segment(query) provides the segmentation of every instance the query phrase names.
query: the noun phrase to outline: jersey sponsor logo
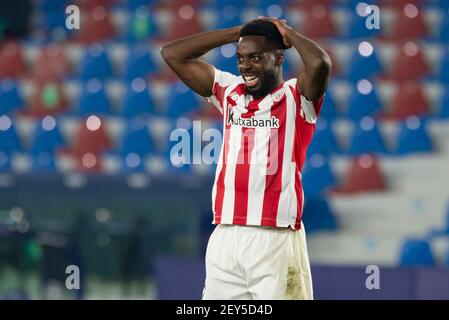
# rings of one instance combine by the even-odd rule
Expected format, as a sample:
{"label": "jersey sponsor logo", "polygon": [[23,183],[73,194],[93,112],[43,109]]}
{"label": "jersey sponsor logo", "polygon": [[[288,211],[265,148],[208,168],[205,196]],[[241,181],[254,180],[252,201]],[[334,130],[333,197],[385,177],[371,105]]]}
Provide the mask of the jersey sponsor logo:
{"label": "jersey sponsor logo", "polygon": [[254,116],[247,118],[242,118],[241,116],[237,116],[234,110],[231,105],[228,105],[228,110],[227,125],[233,125],[248,128],[267,128],[278,129],[280,126],[280,122],[277,117],[273,116],[269,119],[258,119]]}

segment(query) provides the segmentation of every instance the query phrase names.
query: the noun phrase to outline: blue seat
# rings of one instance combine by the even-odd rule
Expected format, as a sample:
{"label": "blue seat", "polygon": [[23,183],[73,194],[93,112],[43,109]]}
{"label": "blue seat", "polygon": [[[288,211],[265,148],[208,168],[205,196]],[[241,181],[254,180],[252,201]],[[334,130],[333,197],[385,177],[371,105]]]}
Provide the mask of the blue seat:
{"label": "blue seat", "polygon": [[[441,58],[439,67],[437,72],[437,76],[439,80],[447,84],[449,84],[449,72],[448,74],[449,66],[449,50],[446,50],[442,57]],[[444,40],[447,42],[449,41],[449,38],[448,40]],[[449,29],[449,24],[448,27]]]}
{"label": "blue seat", "polygon": [[55,157],[53,153],[47,152],[42,152],[32,156],[32,169],[33,171],[42,172],[52,172],[56,170]]}
{"label": "blue seat", "polygon": [[156,71],[155,63],[154,62],[149,51],[146,46],[139,45],[132,48],[129,53],[128,57],[126,61],[125,72],[124,76],[127,81],[131,81],[138,77],[146,78],[149,74]]}
{"label": "blue seat", "polygon": [[369,79],[379,74],[383,70],[376,52],[374,49],[370,55],[370,49],[366,49],[371,47],[368,45],[362,47],[366,48],[360,51],[367,56],[365,56],[360,53],[358,48],[354,51],[348,63],[348,69],[347,76],[350,81],[356,82],[361,79]]}
{"label": "blue seat", "polygon": [[125,30],[125,39],[130,42],[144,41],[158,33],[155,22],[154,23],[154,18],[150,11],[147,7],[143,7],[136,10],[129,18],[126,25]]}
{"label": "blue seat", "polygon": [[428,134],[424,121],[415,116],[411,116],[404,121],[400,125],[398,134],[397,138],[397,142],[396,153],[400,155],[404,155],[412,153],[423,152],[429,152],[433,150],[432,142]]}
{"label": "blue seat", "polygon": [[373,118],[369,117],[364,117],[357,123],[351,135],[350,140],[348,151],[350,155],[359,155],[369,153],[386,153],[386,148],[382,136],[376,123]]}
{"label": "blue seat", "polygon": [[56,9],[60,9],[65,8],[68,4],[69,6],[69,0],[40,0],[42,1],[38,1],[37,4],[42,11],[47,12],[52,11]]}
{"label": "blue seat", "polygon": [[93,44],[86,50],[81,64],[81,72],[80,76],[82,80],[87,81],[92,78],[97,78],[103,80],[107,78],[112,77],[113,71],[109,57],[103,46],[100,44]]}
{"label": "blue seat", "polygon": [[302,220],[307,231],[309,233],[321,230],[338,230],[338,225],[335,213],[333,211],[328,202],[325,198],[317,197],[306,198],[303,211]]}
{"label": "blue seat", "polygon": [[141,6],[151,6],[158,0],[128,0],[126,3],[127,7],[132,10],[134,10],[140,7]]}
{"label": "blue seat", "polygon": [[[346,0],[345,3],[346,6],[352,9],[357,7],[356,6],[362,1],[358,0]],[[369,4],[374,5],[375,5],[380,1],[375,0],[371,0],[370,2],[369,0]]]}
{"label": "blue seat", "polygon": [[129,154],[135,154],[142,158],[147,155],[154,151],[154,144],[152,139],[150,136],[148,127],[144,122],[139,119],[133,119],[128,125],[124,133],[122,140],[120,151],[121,155],[125,156]]}
{"label": "blue seat", "polygon": [[311,142],[308,148],[307,153],[309,157],[315,154],[321,154],[327,156],[333,153],[338,153],[339,151],[338,145],[334,134],[332,130],[331,124],[325,117],[319,116],[316,126],[316,129]]}
{"label": "blue seat", "polygon": [[[358,15],[358,14],[355,10],[351,10],[351,14],[345,32],[346,37],[351,39],[360,38],[372,37],[378,34],[380,30],[378,29],[368,29],[366,26],[366,22],[367,18],[363,16]],[[374,4],[371,1],[370,4]],[[361,2],[359,1],[357,0],[357,2]]]}
{"label": "blue seat", "polygon": [[0,149],[0,172],[9,172],[11,169],[11,165],[10,156],[5,152]]}
{"label": "blue seat", "polygon": [[106,114],[110,113],[110,104],[107,97],[102,83],[97,79],[90,79],[84,86],[80,95],[78,103],[78,114],[82,116],[86,116],[92,114]]}
{"label": "blue seat", "polygon": [[327,90],[325,94],[325,95],[322,107],[320,113],[320,117],[324,117],[329,120],[333,120],[336,118],[337,114],[337,110],[333,96],[333,95],[331,90]]}
{"label": "blue seat", "polygon": [[0,115],[8,113],[14,111],[23,107],[24,103],[22,98],[17,87],[16,81],[8,80],[3,80],[0,84]]}
{"label": "blue seat", "polygon": [[21,143],[17,134],[14,126],[9,117],[5,116],[0,116],[0,150],[8,155],[15,152],[20,152],[22,149]]}
{"label": "blue seat", "polygon": [[442,118],[449,118],[449,86],[448,84],[445,88],[443,93],[439,102],[438,114],[437,115]]}
{"label": "blue seat", "polygon": [[135,153],[131,153],[124,155],[120,156],[121,166],[121,170],[124,172],[131,173],[129,172],[138,173],[142,173],[146,171],[145,168],[145,157],[143,157]]}
{"label": "blue seat", "polygon": [[444,17],[443,18],[438,29],[437,35],[437,39],[442,42],[446,42],[446,44],[449,40],[449,17],[446,10],[446,14],[442,16]]}
{"label": "blue seat", "polygon": [[[228,45],[228,46],[217,49],[217,50],[214,62],[214,66],[218,69],[227,72],[229,72],[235,75],[240,75],[237,64],[237,59],[235,54],[235,50],[231,47],[234,45]],[[226,56],[222,54],[224,50],[226,55]]]}
{"label": "blue seat", "polygon": [[354,89],[349,99],[348,104],[347,116],[354,120],[359,120],[365,116],[372,116],[381,110],[381,103],[379,100],[376,90],[371,83],[367,80],[361,80]]}
{"label": "blue seat", "polygon": [[57,10],[53,9],[50,11],[48,11],[43,14],[39,22],[39,26],[45,30],[52,30],[56,28],[58,28],[64,32],[68,31],[70,30],[66,28],[66,23],[67,15],[66,15],[64,10]]}
{"label": "blue seat", "polygon": [[403,266],[435,266],[435,259],[432,250],[428,241],[419,239],[410,238],[405,240],[402,245],[400,255],[400,264]]}
{"label": "blue seat", "polygon": [[302,175],[302,179],[305,197],[321,195],[326,189],[335,185],[336,180],[327,160],[322,155],[318,154],[313,154],[306,162],[303,171]]}
{"label": "blue seat", "polygon": [[[55,119],[51,116],[47,116],[41,121],[37,123],[34,132],[32,140],[31,147],[30,151],[32,155],[37,157],[41,154],[47,154],[52,155],[60,148],[65,144],[64,140],[59,130]],[[42,162],[45,163],[49,157],[44,155],[42,157]]]}
{"label": "blue seat", "polygon": [[123,97],[122,110],[121,114],[124,116],[129,118],[144,114],[150,114],[154,113],[154,103],[152,98],[148,90],[146,82],[141,78],[136,78],[129,84]]}
{"label": "blue seat", "polygon": [[196,94],[180,81],[171,86],[166,100],[166,104],[165,108],[167,116],[174,118],[181,116],[198,108],[199,104],[199,100],[195,96]]}
{"label": "blue seat", "polygon": [[219,8],[223,8],[218,10],[217,11],[216,21],[214,25],[214,29],[229,28],[237,26],[242,24],[242,21],[240,17],[240,9],[239,11],[240,5],[238,4],[233,6],[228,4],[229,5],[223,6],[225,7],[220,6]]}

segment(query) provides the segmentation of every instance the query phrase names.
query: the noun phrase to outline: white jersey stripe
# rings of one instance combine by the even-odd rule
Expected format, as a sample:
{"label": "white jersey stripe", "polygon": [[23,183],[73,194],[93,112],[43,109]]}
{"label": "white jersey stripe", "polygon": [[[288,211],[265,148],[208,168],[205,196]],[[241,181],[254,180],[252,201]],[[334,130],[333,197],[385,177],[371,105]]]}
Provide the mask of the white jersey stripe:
{"label": "white jersey stripe", "polygon": [[[295,183],[295,174],[296,166],[292,159],[294,136],[293,134],[285,134],[282,175],[282,187],[283,191],[280,197],[277,218],[277,224],[280,225],[291,224],[295,222],[296,218],[296,208]],[[286,104],[286,121],[285,125],[286,127],[285,132],[292,133],[295,129],[295,112],[296,104],[288,83],[285,84]]]}

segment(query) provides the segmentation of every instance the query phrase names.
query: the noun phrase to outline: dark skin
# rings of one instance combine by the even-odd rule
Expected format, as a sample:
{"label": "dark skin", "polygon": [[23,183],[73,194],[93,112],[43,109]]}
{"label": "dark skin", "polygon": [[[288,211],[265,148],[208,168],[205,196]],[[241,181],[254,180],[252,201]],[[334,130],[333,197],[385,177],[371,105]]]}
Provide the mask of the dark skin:
{"label": "dark skin", "polygon": [[[199,58],[203,55],[213,49],[232,42],[238,42],[237,56],[239,70],[242,76],[257,76],[255,83],[246,82],[248,92],[256,98],[262,97],[269,93],[283,82],[282,71],[282,64],[284,60],[283,51],[264,36],[249,36],[239,37],[241,26],[201,33],[177,40],[166,45],[161,50],[161,54],[168,65],[186,85],[199,94],[205,97],[211,96],[214,78],[214,67]],[[274,23],[283,37],[284,43],[288,48],[292,47],[297,50],[304,64],[304,69],[300,71],[297,77],[297,90],[310,101],[316,101],[323,95],[328,85],[331,69],[331,62],[329,56],[317,43],[294,30],[283,20],[261,17]]]}

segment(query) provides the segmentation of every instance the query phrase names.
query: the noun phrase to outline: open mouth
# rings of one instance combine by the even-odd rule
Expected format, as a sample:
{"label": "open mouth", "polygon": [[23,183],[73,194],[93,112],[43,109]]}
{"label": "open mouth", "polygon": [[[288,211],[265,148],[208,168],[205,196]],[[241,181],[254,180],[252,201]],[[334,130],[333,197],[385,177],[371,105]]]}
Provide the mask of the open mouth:
{"label": "open mouth", "polygon": [[247,87],[253,87],[257,85],[259,81],[259,77],[254,75],[252,76],[243,76],[245,83]]}

